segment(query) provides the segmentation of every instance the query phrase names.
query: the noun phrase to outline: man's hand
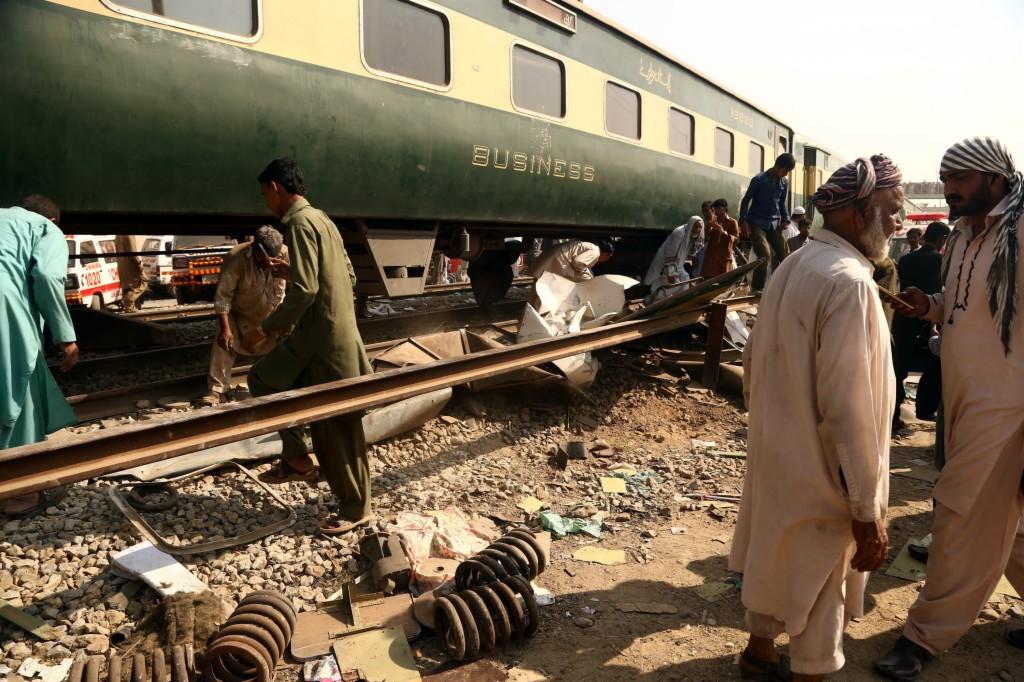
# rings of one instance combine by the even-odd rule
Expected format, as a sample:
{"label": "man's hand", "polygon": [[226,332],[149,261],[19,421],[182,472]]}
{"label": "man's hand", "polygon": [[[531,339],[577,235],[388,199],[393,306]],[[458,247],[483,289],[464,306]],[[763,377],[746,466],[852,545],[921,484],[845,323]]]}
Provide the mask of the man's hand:
{"label": "man's hand", "polygon": [[69,371],[79,362],[79,348],[75,342],[69,342],[62,345],[64,356],[60,368],[64,373]]}
{"label": "man's hand", "polygon": [[902,315],[913,318],[919,318],[923,317],[927,314],[930,307],[930,300],[926,294],[916,287],[910,287],[900,293],[899,297],[911,306],[910,310],[904,306],[894,305],[894,309],[901,313]]}
{"label": "man's hand", "polygon": [[217,344],[222,348],[227,351],[233,350],[233,334],[230,327],[223,327],[218,335]]}
{"label": "man's hand", "polygon": [[243,340],[247,348],[251,350],[255,349],[257,345],[261,343],[267,336],[259,326],[246,334]]}
{"label": "man's hand", "polygon": [[888,539],[883,520],[879,519],[871,522],[852,521],[852,530],[856,545],[856,551],[851,563],[852,568],[862,572],[873,571],[879,568],[884,562],[888,548]]}
{"label": "man's hand", "polygon": [[290,263],[288,260],[280,258],[270,257],[269,262],[272,274],[276,277],[287,281],[291,281],[291,272]]}

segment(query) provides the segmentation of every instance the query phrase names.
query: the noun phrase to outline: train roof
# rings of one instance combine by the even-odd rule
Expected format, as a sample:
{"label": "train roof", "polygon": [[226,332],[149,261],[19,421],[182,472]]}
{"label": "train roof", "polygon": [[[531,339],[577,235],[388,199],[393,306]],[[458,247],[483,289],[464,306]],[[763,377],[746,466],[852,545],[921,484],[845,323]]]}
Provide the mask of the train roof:
{"label": "train roof", "polygon": [[557,0],[562,4],[603,24],[665,59],[690,72],[719,90],[743,102],[757,111],[779,123],[783,123],[792,130],[794,129],[780,117],[758,105],[702,72],[693,67],[674,54],[655,44],[586,5],[580,0]]}

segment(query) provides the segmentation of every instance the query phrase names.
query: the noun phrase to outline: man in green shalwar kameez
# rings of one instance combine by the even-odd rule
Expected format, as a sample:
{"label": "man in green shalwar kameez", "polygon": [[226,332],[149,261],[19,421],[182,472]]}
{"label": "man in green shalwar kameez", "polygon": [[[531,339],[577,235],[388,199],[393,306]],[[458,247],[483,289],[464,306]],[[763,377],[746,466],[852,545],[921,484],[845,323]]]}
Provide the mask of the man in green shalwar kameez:
{"label": "man in green shalwar kameez", "polygon": [[[275,275],[289,279],[289,287],[280,305],[254,330],[246,336],[246,344],[252,347],[269,333],[291,333],[265,356],[255,363],[247,376],[251,394],[256,396],[373,373],[356,324],[353,290],[356,279],[338,229],[325,213],[312,207],[304,196],[305,190],[301,172],[291,159],[279,159],[271,162],[259,177],[261,192],[270,211],[281,220],[290,261],[271,259]],[[310,427],[313,447],[323,475],[338,501],[337,516],[326,521],[320,531],[331,535],[347,532],[370,520],[370,483],[366,446],[360,413],[353,413],[315,422]],[[281,462],[262,479],[276,482],[313,479],[315,475],[300,428],[281,431],[283,446]]]}
{"label": "man in green shalwar kameez", "polygon": [[[56,224],[59,219],[59,209],[52,201],[39,195],[33,195],[23,200],[23,207],[0,209],[0,358],[0,450],[43,441],[46,435],[76,422],[76,417],[54,380],[46,363],[43,336],[44,323],[50,331],[53,341],[62,346],[64,353],[63,371],[68,371],[77,363],[78,355],[75,333],[64,295],[68,258],[68,249],[64,236]],[[42,509],[57,497],[46,493],[33,493],[4,501],[3,512],[12,515],[22,515]]]}

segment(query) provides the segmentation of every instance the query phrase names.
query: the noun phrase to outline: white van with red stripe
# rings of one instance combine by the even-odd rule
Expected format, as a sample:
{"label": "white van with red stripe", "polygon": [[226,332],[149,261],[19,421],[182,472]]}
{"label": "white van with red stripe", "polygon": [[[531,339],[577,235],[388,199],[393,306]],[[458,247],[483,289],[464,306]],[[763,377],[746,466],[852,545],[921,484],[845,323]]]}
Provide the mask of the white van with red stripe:
{"label": "white van with red stripe", "polygon": [[114,235],[65,235],[69,253],[67,278],[65,286],[65,298],[68,306],[86,306],[99,310],[122,297],[116,258],[104,256],[116,252]]}

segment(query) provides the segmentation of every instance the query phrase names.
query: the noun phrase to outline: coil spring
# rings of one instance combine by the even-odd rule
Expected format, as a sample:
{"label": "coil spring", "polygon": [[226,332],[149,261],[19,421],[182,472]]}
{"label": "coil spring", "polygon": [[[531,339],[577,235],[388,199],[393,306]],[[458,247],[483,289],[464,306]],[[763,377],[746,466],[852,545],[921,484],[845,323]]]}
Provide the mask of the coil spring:
{"label": "coil spring", "polygon": [[518,528],[511,531],[474,556],[462,562],[456,570],[455,581],[457,590],[464,590],[517,576],[524,578],[529,583],[545,570],[547,562],[545,553],[532,532],[524,528]]}
{"label": "coil spring", "polygon": [[522,576],[509,576],[503,580],[438,597],[434,609],[435,626],[449,655],[456,660],[472,659],[492,650],[508,641],[533,636],[539,625],[539,609],[530,585]]}
{"label": "coil spring", "polygon": [[[172,682],[194,682],[195,678],[190,646],[175,645],[172,649],[172,670],[168,670],[164,651],[159,649],[153,651],[149,659],[144,653],[137,653],[128,660],[127,676],[131,682]],[[73,664],[67,682],[99,682],[103,658],[100,656],[78,657]],[[122,658],[112,652],[107,659],[107,682],[122,682]],[[147,677],[147,662],[149,662],[151,675]]]}
{"label": "coil spring", "polygon": [[202,680],[209,682],[271,682],[278,661],[283,657],[291,640],[296,620],[296,613],[289,600],[277,591],[261,590],[246,596],[211,641],[202,659]]}

